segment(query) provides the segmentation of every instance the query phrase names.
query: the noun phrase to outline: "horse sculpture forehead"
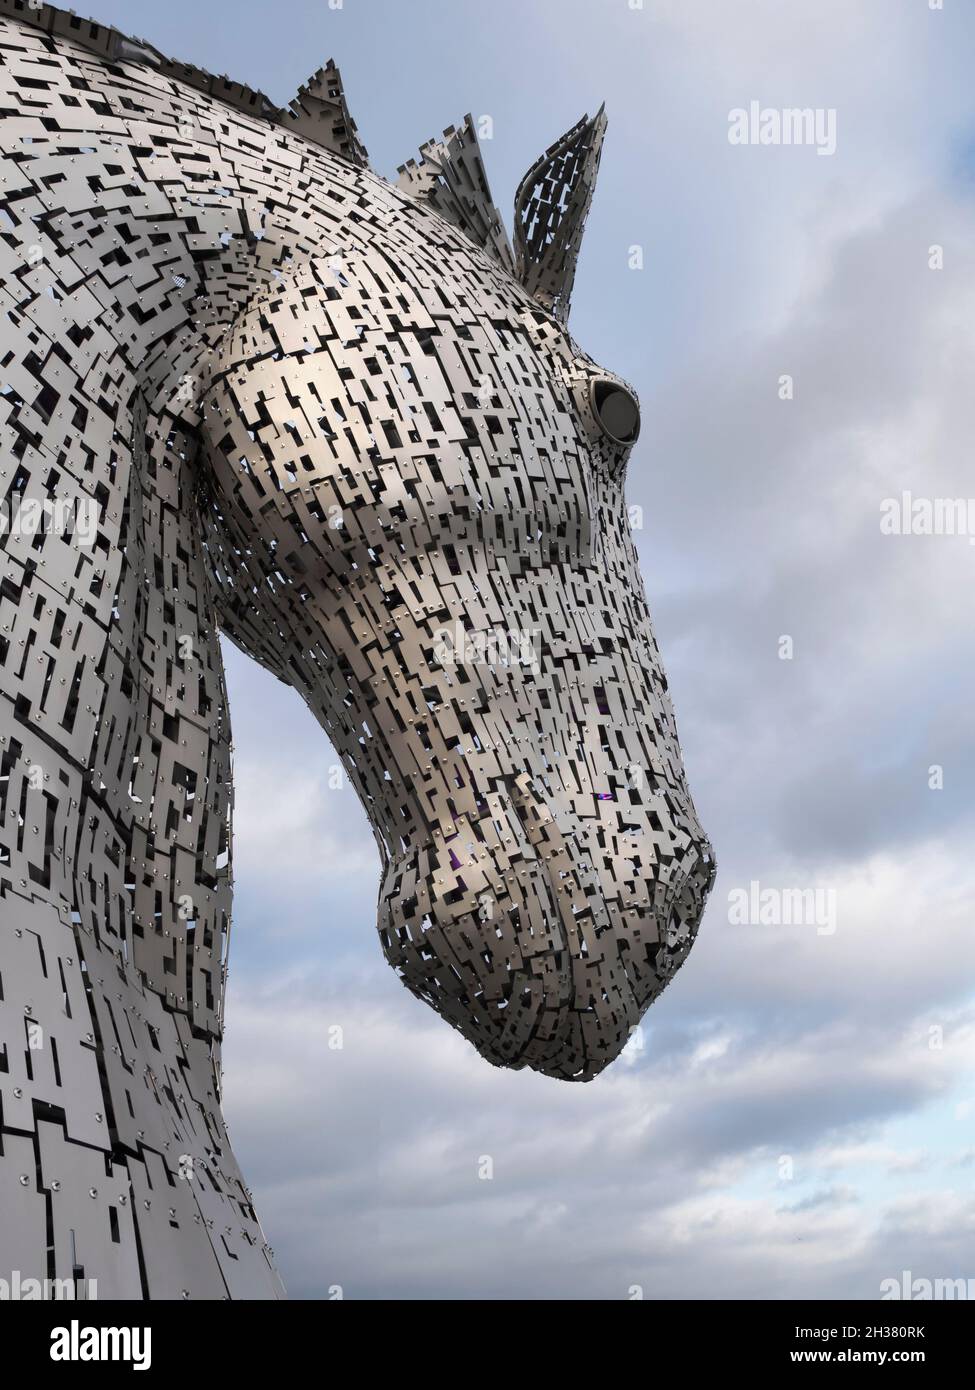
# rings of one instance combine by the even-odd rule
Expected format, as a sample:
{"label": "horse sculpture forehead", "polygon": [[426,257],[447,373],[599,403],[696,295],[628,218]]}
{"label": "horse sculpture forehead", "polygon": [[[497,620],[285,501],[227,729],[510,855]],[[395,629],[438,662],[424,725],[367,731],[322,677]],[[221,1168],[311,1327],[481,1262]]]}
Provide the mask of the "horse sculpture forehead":
{"label": "horse sculpture forehead", "polygon": [[[328,421],[331,400],[335,426],[339,400],[356,407],[353,420],[340,408],[346,426],[364,425],[363,454],[376,454],[407,426],[416,457],[424,441],[440,451],[478,444],[494,457],[506,442],[508,462],[524,469],[538,449],[579,452],[579,423],[593,424],[586,386],[595,376],[636,394],[590,359],[555,318],[528,298],[520,285],[459,238],[444,238],[431,248],[428,212],[408,205],[403,217],[365,246],[338,243],[332,252],[311,258],[252,300],[225,335],[209,378],[231,374],[240,398],[286,419],[291,396],[285,383],[299,379],[306,383],[313,412],[317,396],[322,408],[308,424]],[[269,357],[282,363],[281,373],[253,369]],[[517,440],[502,428],[502,419],[520,431]],[[467,449],[470,462],[485,455]]]}
{"label": "horse sculpture forehead", "polygon": [[[505,383],[512,391],[537,388],[549,377],[564,381],[596,367],[569,333],[565,322],[568,282],[558,306],[554,295],[526,289],[529,269],[519,274],[510,251],[501,256],[492,242],[480,246],[463,227],[444,217],[444,208],[409,182],[398,189],[365,168],[353,172],[325,156],[318,161],[319,186],[306,191],[316,206],[334,195],[340,215],[330,221],[321,247],[303,250],[302,260],[287,263],[278,278],[258,298],[274,318],[275,335],[284,351],[298,351],[315,340],[316,321],[328,321],[328,331],[350,358],[375,353],[367,376],[395,370],[393,349],[399,344],[420,345],[429,359],[439,359],[442,379],[459,392]],[[221,351],[219,368],[247,353],[247,326],[239,325],[229,333]],[[420,381],[436,390],[429,360]],[[253,351],[266,351],[267,343],[255,341]],[[287,314],[276,312],[286,300]]]}

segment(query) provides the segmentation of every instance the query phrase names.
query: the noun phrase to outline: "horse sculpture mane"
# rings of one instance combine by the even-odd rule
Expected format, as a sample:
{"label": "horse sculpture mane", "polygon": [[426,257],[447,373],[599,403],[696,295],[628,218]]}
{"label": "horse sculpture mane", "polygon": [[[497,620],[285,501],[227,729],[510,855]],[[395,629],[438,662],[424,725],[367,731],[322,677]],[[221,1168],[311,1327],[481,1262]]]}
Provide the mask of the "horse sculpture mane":
{"label": "horse sculpture mane", "polygon": [[299,692],[331,739],[366,810],[382,857],[378,920],[382,949],[402,980],[495,1063],[585,1082],[612,1061],[690,950],[713,874],[713,857],[693,807],[623,502],[623,472],[640,424],[633,390],[585,355],[564,327],[606,119],[585,117],[531,166],[516,195],[513,241],[493,203],[470,116],[402,167],[395,186],[370,170],[334,64],[320,70],[285,109],[243,86],[166,59],[149,45],[61,11],[0,0],[4,146],[0,232],[6,321],[0,361],[4,518],[0,612],[0,1271],[109,1298],[276,1297],[283,1289],[228,1142],[220,1104],[220,1057],[231,897],[231,734],[218,630]]}

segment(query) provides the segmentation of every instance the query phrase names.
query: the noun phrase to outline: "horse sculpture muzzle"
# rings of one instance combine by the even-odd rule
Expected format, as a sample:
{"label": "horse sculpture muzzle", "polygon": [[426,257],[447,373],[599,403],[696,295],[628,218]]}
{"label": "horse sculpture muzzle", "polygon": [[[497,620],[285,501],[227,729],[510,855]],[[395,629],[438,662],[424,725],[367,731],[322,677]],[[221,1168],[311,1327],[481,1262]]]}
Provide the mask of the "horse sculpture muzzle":
{"label": "horse sculpture muzzle", "polygon": [[[647,1008],[679,968],[692,945],[713,875],[713,862],[671,794],[655,790],[638,806],[626,805],[626,831],[602,816],[563,830],[558,814],[527,785],[514,784],[508,797],[498,797],[494,815],[458,827],[457,835],[390,862],[381,888],[379,922],[385,955],[410,989],[459,1029],[487,1060],[502,1067],[529,1067],[559,1079],[589,1081],[620,1054]],[[669,838],[672,854],[661,860],[661,840]],[[423,886],[438,885],[437,897]],[[654,807],[665,807],[666,823]]]}

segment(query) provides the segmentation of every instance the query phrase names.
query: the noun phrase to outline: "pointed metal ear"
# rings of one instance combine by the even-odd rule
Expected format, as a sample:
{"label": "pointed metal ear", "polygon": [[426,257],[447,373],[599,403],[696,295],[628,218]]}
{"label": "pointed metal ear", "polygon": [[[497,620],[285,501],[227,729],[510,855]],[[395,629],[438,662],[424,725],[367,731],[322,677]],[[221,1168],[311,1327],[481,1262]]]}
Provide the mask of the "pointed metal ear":
{"label": "pointed metal ear", "polygon": [[515,197],[514,241],[517,278],[536,300],[562,322],[566,322],[578,255],[595,183],[607,121],[602,105],[594,118],[584,117],[537,160],[522,180]]}
{"label": "pointed metal ear", "polygon": [[432,139],[420,147],[420,161],[410,160],[398,169],[398,186],[417,197],[424,199],[447,221],[461,229],[473,243],[492,256],[514,275],[514,259],[501,216],[492,199],[472,116],[467,114],[459,130],[449,127],[440,140]]}
{"label": "pointed metal ear", "polygon": [[367,151],[358,136],[356,126],[347,108],[340,72],[332,59],[319,69],[299,90],[296,96],[281,114],[288,127],[299,132],[308,139],[361,167],[367,166]]}

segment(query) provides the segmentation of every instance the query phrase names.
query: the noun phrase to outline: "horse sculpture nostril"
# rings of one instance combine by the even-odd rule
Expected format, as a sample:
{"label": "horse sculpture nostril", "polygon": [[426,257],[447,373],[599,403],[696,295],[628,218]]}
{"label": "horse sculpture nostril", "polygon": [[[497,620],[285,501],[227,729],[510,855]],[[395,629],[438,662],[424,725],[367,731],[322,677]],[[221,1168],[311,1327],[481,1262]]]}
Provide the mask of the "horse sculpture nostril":
{"label": "horse sculpture nostril", "polygon": [[705,843],[698,851],[691,863],[675,881],[666,925],[664,948],[658,969],[666,984],[671,979],[685,959],[693,944],[714,879],[716,868],[710,845]]}

